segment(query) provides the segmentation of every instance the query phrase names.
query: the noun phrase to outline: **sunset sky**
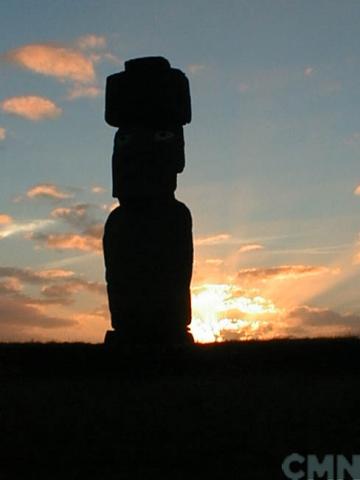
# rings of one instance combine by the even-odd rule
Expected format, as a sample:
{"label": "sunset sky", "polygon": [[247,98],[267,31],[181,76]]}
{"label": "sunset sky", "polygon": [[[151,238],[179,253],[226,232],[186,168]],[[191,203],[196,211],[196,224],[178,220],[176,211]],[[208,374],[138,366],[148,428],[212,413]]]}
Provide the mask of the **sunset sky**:
{"label": "sunset sky", "polygon": [[106,75],[122,70],[125,59],[160,54],[186,73],[191,83],[193,122],[185,127],[186,169],[178,178],[177,197],[193,211],[195,258],[193,281],[193,334],[198,341],[257,338],[359,334],[360,330],[360,82],[360,2],[356,0],[181,0],[83,0],[76,2],[68,0],[4,0],[0,7],[0,154],[1,160],[0,227],[0,340],[31,340],[102,341],[109,324],[101,242],[104,221],[115,203],[111,195],[111,152],[115,130],[104,123],[104,88]]}

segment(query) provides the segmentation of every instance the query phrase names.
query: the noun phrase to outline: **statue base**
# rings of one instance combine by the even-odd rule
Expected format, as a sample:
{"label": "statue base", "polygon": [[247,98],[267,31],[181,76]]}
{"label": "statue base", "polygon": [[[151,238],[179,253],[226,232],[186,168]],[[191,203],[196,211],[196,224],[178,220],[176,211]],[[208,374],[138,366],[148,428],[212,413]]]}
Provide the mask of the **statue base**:
{"label": "statue base", "polygon": [[113,350],[126,346],[145,346],[149,347],[166,346],[182,346],[194,344],[194,339],[192,335],[189,331],[174,332],[172,336],[166,335],[156,335],[156,333],[145,335],[141,335],[137,332],[136,336],[132,336],[129,332],[125,332],[121,330],[108,330],[105,335],[104,342],[106,348]]}

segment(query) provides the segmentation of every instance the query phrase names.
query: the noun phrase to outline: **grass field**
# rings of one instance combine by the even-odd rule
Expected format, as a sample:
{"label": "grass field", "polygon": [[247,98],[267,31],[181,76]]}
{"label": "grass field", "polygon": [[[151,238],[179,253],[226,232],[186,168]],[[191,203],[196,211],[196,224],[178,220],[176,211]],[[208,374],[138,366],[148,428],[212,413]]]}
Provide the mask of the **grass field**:
{"label": "grass field", "polygon": [[359,404],[360,340],[356,338],[258,341],[202,345],[179,349],[146,350],[140,347],[118,351],[106,351],[103,345],[77,344],[0,344],[0,479],[77,479],[83,478],[106,479],[166,478],[171,479],[282,479],[281,462],[292,452],[322,454],[329,453],[351,455],[360,452]]}

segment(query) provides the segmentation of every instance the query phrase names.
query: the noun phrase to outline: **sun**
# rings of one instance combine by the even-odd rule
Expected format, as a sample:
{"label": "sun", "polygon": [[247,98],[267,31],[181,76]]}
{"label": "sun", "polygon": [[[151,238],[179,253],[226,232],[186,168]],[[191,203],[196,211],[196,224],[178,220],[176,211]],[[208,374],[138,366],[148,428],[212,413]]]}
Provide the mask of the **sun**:
{"label": "sun", "polygon": [[259,295],[241,291],[238,287],[230,284],[205,284],[201,286],[193,288],[192,295],[192,308],[193,316],[190,328],[196,342],[202,343],[217,342],[234,339],[241,340],[255,338],[264,338],[271,328],[271,324],[269,318],[280,311],[271,301]]}

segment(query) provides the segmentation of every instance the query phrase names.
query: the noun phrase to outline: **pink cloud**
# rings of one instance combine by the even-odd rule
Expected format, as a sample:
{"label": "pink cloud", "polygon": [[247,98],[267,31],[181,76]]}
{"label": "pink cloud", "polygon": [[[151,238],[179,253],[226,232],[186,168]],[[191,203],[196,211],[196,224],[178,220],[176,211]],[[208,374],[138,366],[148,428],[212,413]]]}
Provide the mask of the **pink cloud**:
{"label": "pink cloud", "polygon": [[187,68],[190,73],[191,74],[195,75],[200,73],[205,69],[205,65],[201,64],[189,64]]}
{"label": "pink cloud", "polygon": [[353,133],[344,139],[344,143],[347,145],[354,145],[359,143],[360,141],[360,132],[355,132]]}
{"label": "pink cloud", "polygon": [[[60,45],[52,44],[28,44],[8,52],[6,56],[7,60],[31,71],[41,74],[55,77],[60,80],[69,80],[84,83],[89,83],[94,81],[95,77],[94,67],[92,61],[81,52],[75,49]],[[92,39],[93,43],[96,43],[95,39]]]}
{"label": "pink cloud", "polygon": [[5,140],[6,136],[6,129],[2,127],[0,127],[0,141],[1,141]]}
{"label": "pink cloud", "polygon": [[65,191],[60,190],[58,186],[52,183],[42,183],[36,185],[32,187],[26,192],[26,196],[31,199],[38,198],[42,198],[56,200],[61,200],[73,197],[73,194]]}
{"label": "pink cloud", "polygon": [[238,88],[240,92],[240,93],[244,93],[250,89],[248,88],[250,88],[248,84],[244,83],[240,83],[238,86]]}
{"label": "pink cloud", "polygon": [[45,119],[55,118],[62,114],[62,109],[53,102],[47,98],[33,95],[23,96],[11,97],[4,100],[0,105],[4,112],[22,117],[34,121]]}
{"label": "pink cloud", "polygon": [[86,50],[87,49],[102,49],[106,47],[107,42],[105,37],[93,34],[89,34],[81,37],[76,41],[76,46],[77,44],[78,48]]}
{"label": "pink cloud", "polygon": [[51,216],[55,219],[61,220],[65,222],[70,225],[74,226],[83,231],[84,228],[87,229],[91,228],[97,225],[98,221],[95,214],[99,208],[98,206],[92,204],[84,203],[82,204],[77,204],[66,207],[55,208],[51,213]]}

